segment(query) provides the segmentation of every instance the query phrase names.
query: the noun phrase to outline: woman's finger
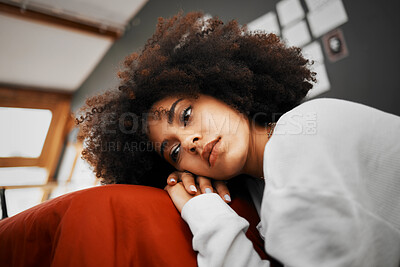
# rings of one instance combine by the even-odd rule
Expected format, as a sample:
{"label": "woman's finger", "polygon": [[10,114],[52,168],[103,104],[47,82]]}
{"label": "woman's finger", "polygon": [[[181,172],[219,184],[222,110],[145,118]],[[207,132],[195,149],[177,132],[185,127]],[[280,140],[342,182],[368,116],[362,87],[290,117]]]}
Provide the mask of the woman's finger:
{"label": "woman's finger", "polygon": [[168,177],[167,180],[167,184],[170,185],[175,185],[179,180],[179,172],[177,171],[172,172]]}
{"label": "woman's finger", "polygon": [[212,193],[213,191],[213,186],[211,180],[209,178],[202,176],[197,176],[196,178],[197,184],[198,184],[201,191],[201,193]]}
{"label": "woman's finger", "polygon": [[195,182],[195,178],[193,174],[189,172],[181,172],[180,174],[180,178],[183,183],[184,186],[186,190],[189,194],[196,194],[197,192],[197,188]]}
{"label": "woman's finger", "polygon": [[214,186],[217,192],[221,197],[224,201],[228,203],[231,202],[231,199],[228,187],[227,186],[224,181],[214,181]]}
{"label": "woman's finger", "polygon": [[168,185],[164,188],[168,193],[174,204],[178,210],[180,212],[181,212],[183,207],[190,199],[194,197],[193,195],[189,194],[188,193],[181,182],[178,182],[176,185],[172,186]]}

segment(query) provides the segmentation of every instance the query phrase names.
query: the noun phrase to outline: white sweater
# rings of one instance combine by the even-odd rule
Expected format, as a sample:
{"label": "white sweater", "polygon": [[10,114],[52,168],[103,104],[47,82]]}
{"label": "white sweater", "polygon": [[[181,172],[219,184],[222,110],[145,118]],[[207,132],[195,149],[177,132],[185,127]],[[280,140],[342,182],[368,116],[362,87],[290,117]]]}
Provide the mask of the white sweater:
{"label": "white sweater", "polygon": [[[260,233],[265,239],[265,248],[268,253],[286,266],[323,266],[398,267],[400,263],[400,117],[363,105],[347,101],[334,99],[316,99],[304,103],[284,114],[278,121],[273,134],[265,147],[263,162],[264,166],[265,187],[260,212]],[[188,201],[182,211],[182,217],[188,223],[193,234],[193,247],[198,253],[198,266],[269,266],[269,261],[262,261],[245,235],[249,223],[239,216],[215,194],[202,194]]]}

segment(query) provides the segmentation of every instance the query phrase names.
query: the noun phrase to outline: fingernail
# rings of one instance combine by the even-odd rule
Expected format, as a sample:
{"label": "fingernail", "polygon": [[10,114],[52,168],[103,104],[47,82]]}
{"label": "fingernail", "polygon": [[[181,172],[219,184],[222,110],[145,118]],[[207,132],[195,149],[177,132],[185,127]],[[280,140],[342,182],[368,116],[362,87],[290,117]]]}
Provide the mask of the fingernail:
{"label": "fingernail", "polygon": [[206,188],[205,191],[205,193],[212,193],[212,190],[210,188]]}
{"label": "fingernail", "polygon": [[173,177],[172,179],[171,177],[170,182],[176,182],[176,181]]}
{"label": "fingernail", "polygon": [[190,186],[191,191],[196,192],[197,192],[197,188],[193,185]]}
{"label": "fingernail", "polygon": [[231,199],[229,195],[227,193],[224,197],[226,201],[231,202]]}

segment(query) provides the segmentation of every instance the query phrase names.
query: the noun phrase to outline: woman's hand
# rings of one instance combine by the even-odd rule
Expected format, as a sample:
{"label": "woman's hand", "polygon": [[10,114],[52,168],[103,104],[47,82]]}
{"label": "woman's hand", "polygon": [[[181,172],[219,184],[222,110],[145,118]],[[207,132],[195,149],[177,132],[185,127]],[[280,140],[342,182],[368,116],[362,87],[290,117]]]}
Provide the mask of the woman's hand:
{"label": "woman's hand", "polygon": [[197,194],[204,193],[218,193],[225,202],[229,203],[231,200],[229,191],[224,181],[216,181],[206,177],[202,176],[196,176],[192,173],[188,172],[175,171],[170,174],[167,180],[167,184],[172,187],[182,181],[181,186],[185,189],[188,194],[193,196]]}
{"label": "woman's hand", "polygon": [[182,182],[179,182],[174,185],[168,185],[164,188],[168,193],[178,211],[181,212],[183,207],[189,200],[197,195],[201,194],[199,188],[197,188],[197,192],[194,194],[189,194],[186,190]]}

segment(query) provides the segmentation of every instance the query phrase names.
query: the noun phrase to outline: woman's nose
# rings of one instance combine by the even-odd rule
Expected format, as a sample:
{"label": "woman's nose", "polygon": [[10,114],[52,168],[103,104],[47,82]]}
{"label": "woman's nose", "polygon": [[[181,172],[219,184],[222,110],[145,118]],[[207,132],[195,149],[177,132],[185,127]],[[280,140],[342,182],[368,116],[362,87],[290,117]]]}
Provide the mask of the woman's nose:
{"label": "woman's nose", "polygon": [[198,151],[199,142],[199,138],[198,136],[194,136],[192,135],[187,138],[185,142],[184,147],[187,151],[192,153],[196,152],[196,150]]}

